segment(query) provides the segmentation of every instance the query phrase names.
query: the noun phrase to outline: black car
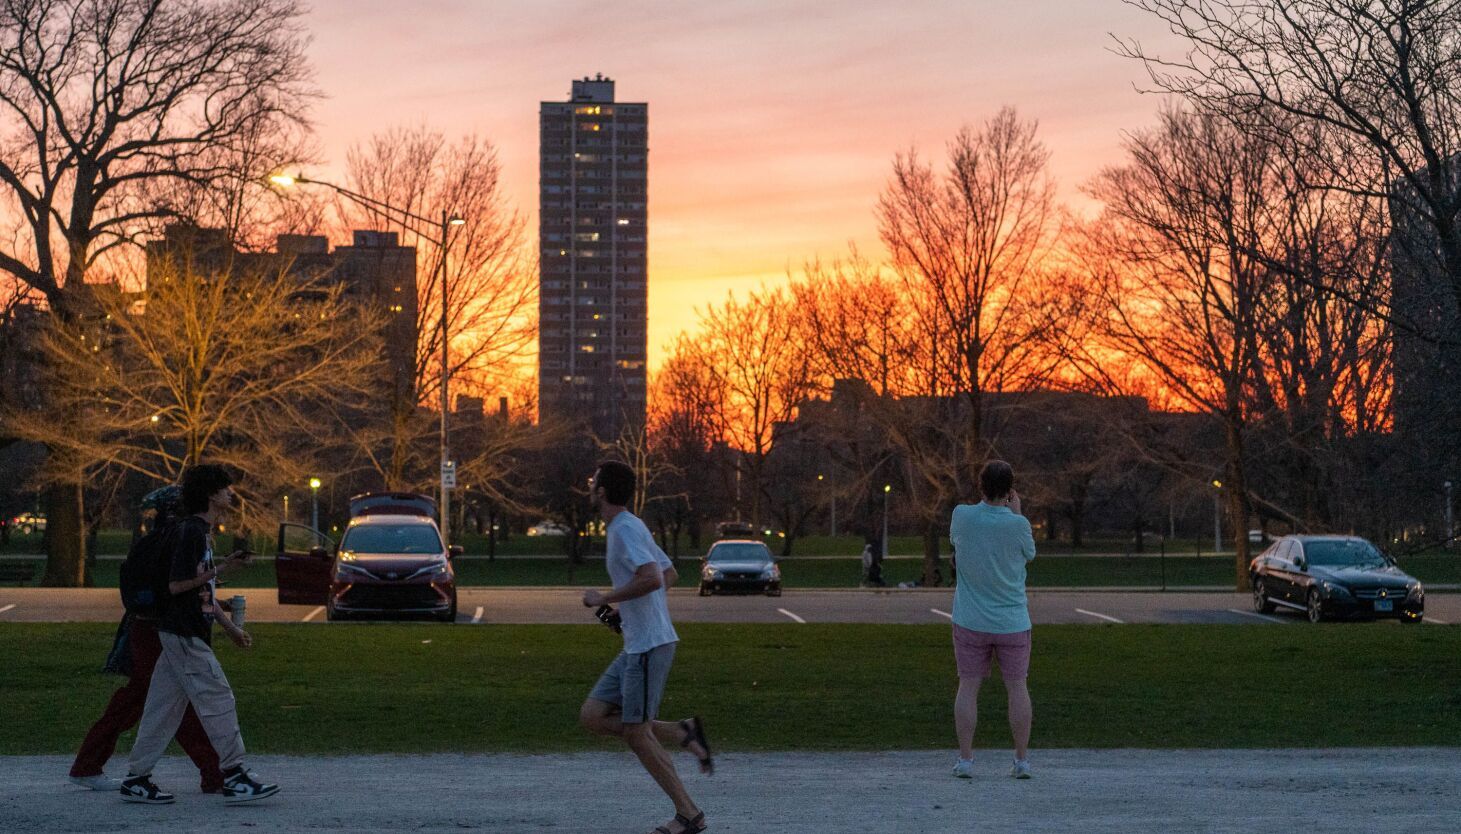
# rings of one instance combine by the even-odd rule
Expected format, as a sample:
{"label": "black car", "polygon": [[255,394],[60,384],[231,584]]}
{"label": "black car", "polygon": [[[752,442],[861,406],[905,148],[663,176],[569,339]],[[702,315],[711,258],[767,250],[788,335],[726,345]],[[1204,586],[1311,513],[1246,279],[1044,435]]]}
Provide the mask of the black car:
{"label": "black car", "polygon": [[1267,614],[1280,607],[1303,611],[1313,623],[1328,618],[1393,618],[1405,623],[1421,623],[1424,615],[1424,590],[1420,582],[1402,571],[1395,562],[1367,540],[1351,536],[1296,535],[1283,537],[1250,562],[1255,611]]}
{"label": "black car", "polygon": [[757,541],[729,539],[716,542],[710,549],[703,562],[699,590],[702,597],[716,592],[761,593],[771,596],[781,596],[781,573],[776,561],[765,544]]}

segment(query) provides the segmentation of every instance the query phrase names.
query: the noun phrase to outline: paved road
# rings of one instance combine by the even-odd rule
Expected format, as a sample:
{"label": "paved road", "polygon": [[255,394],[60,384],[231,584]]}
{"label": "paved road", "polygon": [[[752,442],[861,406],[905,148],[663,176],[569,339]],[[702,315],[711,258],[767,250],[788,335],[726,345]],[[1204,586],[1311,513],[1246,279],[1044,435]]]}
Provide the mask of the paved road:
{"label": "paved road", "polygon": [[[1017,782],[1006,777],[1008,752],[982,751],[976,755],[977,779],[950,778],[951,755],[945,752],[729,754],[722,757],[715,777],[687,776],[687,785],[707,813],[711,832],[837,834],[993,831],[1174,834],[1264,831],[1279,828],[1310,832],[1401,831],[1411,834],[1454,834],[1461,815],[1461,793],[1454,790],[1461,749],[1402,750],[1200,751],[1076,750],[1034,751],[1035,779]],[[256,834],[381,831],[446,832],[645,832],[669,819],[668,806],[625,752],[547,756],[471,755],[308,757],[252,756],[249,766],[285,788],[278,796],[249,806],[224,806],[218,798],[200,795],[186,761],[169,757],[155,771],[157,781],[180,795],[175,806],[125,805],[114,795],[81,791],[63,781],[69,761],[61,757],[0,757],[0,829],[9,832],[247,831]]]}
{"label": "paved road", "polygon": [[[952,607],[952,590],[789,590],[780,598],[753,596],[698,597],[693,590],[677,589],[670,594],[671,614],[677,622],[947,623]],[[1248,596],[1233,593],[1062,591],[1032,590],[1029,595],[1032,619],[1038,623],[1161,623],[1292,624],[1304,622],[1296,611],[1264,616],[1252,612]],[[591,618],[580,602],[582,590],[555,588],[525,589],[462,588],[459,592],[459,623],[587,623]],[[121,614],[115,589],[0,588],[0,621],[115,621]],[[278,622],[323,622],[322,607],[279,605],[273,589],[245,589],[249,621]],[[1428,594],[1426,622],[1438,625],[1461,624],[1461,594]]]}

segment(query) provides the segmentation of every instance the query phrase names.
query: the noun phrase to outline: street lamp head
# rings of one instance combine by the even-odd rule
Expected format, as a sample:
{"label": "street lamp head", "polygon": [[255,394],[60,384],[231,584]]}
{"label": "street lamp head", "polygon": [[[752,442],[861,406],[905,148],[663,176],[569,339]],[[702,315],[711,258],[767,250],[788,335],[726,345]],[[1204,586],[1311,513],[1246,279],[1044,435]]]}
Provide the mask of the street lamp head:
{"label": "street lamp head", "polygon": [[458,215],[453,214],[448,221],[449,225],[454,226],[460,226],[465,225],[466,221]]}
{"label": "street lamp head", "polygon": [[317,478],[310,478],[309,485],[312,490],[318,490],[321,485],[321,479]]}
{"label": "street lamp head", "polygon": [[269,182],[281,188],[288,188],[292,187],[298,182],[298,178],[284,173],[277,173],[269,176]]}
{"label": "street lamp head", "polygon": [[1221,489],[1223,486],[1222,480],[1214,479],[1211,483],[1214,488]]}
{"label": "street lamp head", "polygon": [[886,484],[884,488],[884,490],[885,494],[890,493],[891,489],[891,485],[890,484]]}
{"label": "street lamp head", "polygon": [[817,480],[820,481],[824,480],[824,475],[820,474],[817,476]]}

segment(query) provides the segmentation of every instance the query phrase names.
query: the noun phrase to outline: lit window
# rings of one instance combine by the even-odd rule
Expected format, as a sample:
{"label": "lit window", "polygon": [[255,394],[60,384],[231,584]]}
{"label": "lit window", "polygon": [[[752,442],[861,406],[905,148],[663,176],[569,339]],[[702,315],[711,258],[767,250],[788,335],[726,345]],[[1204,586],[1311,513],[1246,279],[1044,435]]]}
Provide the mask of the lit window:
{"label": "lit window", "polygon": [[591,353],[595,352],[595,347],[592,345],[579,345],[579,351],[587,353]]}
{"label": "lit window", "polygon": [[619,218],[617,224],[621,226],[626,226],[630,224],[630,220],[626,218]]}

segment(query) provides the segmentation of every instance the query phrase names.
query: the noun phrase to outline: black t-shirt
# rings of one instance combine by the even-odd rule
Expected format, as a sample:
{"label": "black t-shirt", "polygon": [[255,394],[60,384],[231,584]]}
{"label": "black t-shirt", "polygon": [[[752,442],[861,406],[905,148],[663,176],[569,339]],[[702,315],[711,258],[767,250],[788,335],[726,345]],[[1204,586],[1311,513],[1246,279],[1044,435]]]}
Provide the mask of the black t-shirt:
{"label": "black t-shirt", "polygon": [[[207,522],[198,516],[190,516],[178,522],[170,533],[167,545],[171,554],[170,581],[184,581],[193,579],[213,567],[212,537]],[[204,586],[171,597],[158,623],[159,630],[187,637],[195,637],[211,643],[212,614],[204,612],[204,607],[212,608],[214,597],[214,581]]]}

